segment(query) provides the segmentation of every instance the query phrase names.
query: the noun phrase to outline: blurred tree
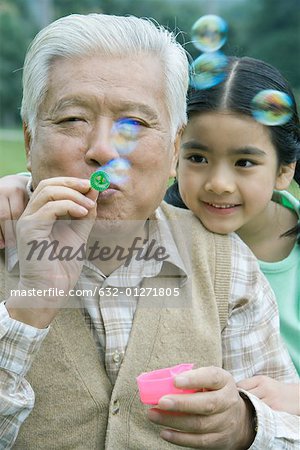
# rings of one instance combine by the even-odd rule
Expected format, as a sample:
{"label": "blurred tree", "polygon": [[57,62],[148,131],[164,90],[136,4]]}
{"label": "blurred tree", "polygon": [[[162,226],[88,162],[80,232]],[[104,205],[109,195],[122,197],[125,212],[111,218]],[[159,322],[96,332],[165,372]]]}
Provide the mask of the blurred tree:
{"label": "blurred tree", "polygon": [[108,14],[124,15],[131,14],[140,17],[151,17],[177,34],[177,39],[193,57],[199,56],[199,52],[190,42],[190,30],[193,24],[202,14],[219,14],[228,22],[229,28],[228,40],[222,50],[227,54],[240,56],[247,55],[266,60],[277,67],[285,75],[300,98],[300,66],[297,62],[300,51],[300,36],[299,32],[300,18],[299,0],[154,0],[0,0],[0,124],[10,125],[19,121],[19,109],[21,97],[21,69],[27,45],[37,31],[50,21],[67,14],[76,13],[102,12]]}
{"label": "blurred tree", "polygon": [[230,28],[229,43],[227,48],[229,53],[239,56],[245,55],[264,60],[277,67],[290,83],[297,95],[298,102],[300,98],[300,66],[297,62],[300,54],[300,5],[299,0],[285,0],[284,2],[279,0],[253,0],[250,2],[245,1],[232,8],[224,9],[224,18],[228,20]]}
{"label": "blurred tree", "polygon": [[24,2],[26,3],[30,12],[31,17],[33,18],[39,29],[43,28],[47,25],[54,20],[54,9],[53,0],[28,0]]}
{"label": "blurred tree", "polygon": [[249,30],[253,39],[249,41],[249,51],[252,55],[266,60],[277,67],[294,87],[300,89],[300,66],[298,60],[300,53],[300,5],[299,0],[285,0],[284,2],[278,1],[275,6],[273,0],[264,0],[260,13],[256,17],[256,26],[250,25]]}
{"label": "blurred tree", "polygon": [[11,126],[16,124],[20,124],[19,110],[21,102],[21,87],[22,67],[25,53],[27,46],[35,33],[34,24],[27,20],[28,16],[28,11],[25,4],[22,0],[5,1],[1,0],[0,7],[0,101],[0,124],[7,126]]}
{"label": "blurred tree", "polygon": [[101,0],[63,0],[65,1],[57,0],[52,0],[55,14],[56,18],[70,14],[74,13],[81,14],[85,14],[91,12],[103,12],[101,5]]}

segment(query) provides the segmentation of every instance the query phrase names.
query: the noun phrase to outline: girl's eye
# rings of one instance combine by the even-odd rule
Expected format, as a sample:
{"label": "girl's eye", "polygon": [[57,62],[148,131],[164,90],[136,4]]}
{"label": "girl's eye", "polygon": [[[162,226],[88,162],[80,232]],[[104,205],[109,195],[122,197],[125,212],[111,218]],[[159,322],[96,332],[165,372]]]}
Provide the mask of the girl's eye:
{"label": "girl's eye", "polygon": [[187,159],[192,162],[194,163],[201,164],[206,164],[208,162],[206,158],[200,155],[192,155],[187,158]]}
{"label": "girl's eye", "polygon": [[247,159],[242,159],[236,162],[236,166],[241,167],[243,167],[248,168],[256,165],[257,164],[253,161],[251,161]]}

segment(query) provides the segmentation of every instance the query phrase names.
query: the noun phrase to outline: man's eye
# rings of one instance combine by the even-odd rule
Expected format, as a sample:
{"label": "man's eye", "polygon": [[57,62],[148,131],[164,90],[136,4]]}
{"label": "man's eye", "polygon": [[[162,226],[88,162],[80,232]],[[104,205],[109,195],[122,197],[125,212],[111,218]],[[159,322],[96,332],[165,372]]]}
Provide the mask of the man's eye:
{"label": "man's eye", "polygon": [[236,162],[236,166],[241,167],[249,168],[250,167],[257,165],[255,162],[247,159],[242,159]]}
{"label": "man's eye", "polygon": [[143,126],[147,125],[140,119],[132,118],[122,118],[115,121],[115,126],[119,129],[128,130],[132,130],[137,129],[142,126]]}
{"label": "man's eye", "polygon": [[124,117],[126,118],[121,118],[116,121],[117,124],[122,125],[135,126],[142,125],[144,124],[142,120],[140,119],[128,117]]}
{"label": "man's eye", "polygon": [[62,118],[59,122],[60,124],[67,123],[80,122],[84,121],[84,119],[79,117],[75,117],[71,116],[73,117],[67,117],[63,119]]}
{"label": "man's eye", "polygon": [[138,137],[141,131],[141,127],[145,126],[144,122],[138,119],[132,118],[121,118],[121,119],[116,120],[113,126],[112,133],[113,135],[117,135],[122,136],[123,139],[132,140],[136,140]]}

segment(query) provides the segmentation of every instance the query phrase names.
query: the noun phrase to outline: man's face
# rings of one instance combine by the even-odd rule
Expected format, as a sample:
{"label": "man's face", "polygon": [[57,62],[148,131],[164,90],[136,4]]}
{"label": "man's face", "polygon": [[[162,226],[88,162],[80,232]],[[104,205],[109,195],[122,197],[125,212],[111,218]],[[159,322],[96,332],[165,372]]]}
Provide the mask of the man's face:
{"label": "man's face", "polygon": [[69,176],[88,179],[92,173],[112,160],[120,158],[118,152],[111,142],[111,130],[114,122],[124,119],[133,119],[139,130],[134,149],[126,157],[130,163],[127,180],[99,194],[98,203],[98,218],[115,220],[120,219],[147,219],[160,203],[166,189],[168,178],[173,172],[178,138],[171,140],[170,123],[165,104],[165,89],[161,61],[149,55],[141,55],[131,58],[119,58],[96,56],[67,60],[58,58],[53,64],[50,72],[47,95],[39,110],[36,134],[31,140],[25,130],[27,140],[28,167],[32,172],[34,188],[42,179],[60,176]]}

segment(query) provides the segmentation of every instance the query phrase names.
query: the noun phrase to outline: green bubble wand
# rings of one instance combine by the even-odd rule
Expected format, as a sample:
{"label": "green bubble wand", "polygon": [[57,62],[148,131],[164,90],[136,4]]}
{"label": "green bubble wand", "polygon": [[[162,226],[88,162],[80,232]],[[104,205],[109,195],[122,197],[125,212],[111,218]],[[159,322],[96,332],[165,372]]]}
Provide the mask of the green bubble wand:
{"label": "green bubble wand", "polygon": [[110,181],[109,176],[105,171],[101,170],[96,170],[90,177],[90,184],[92,188],[100,192],[102,192],[108,189],[110,185]]}

